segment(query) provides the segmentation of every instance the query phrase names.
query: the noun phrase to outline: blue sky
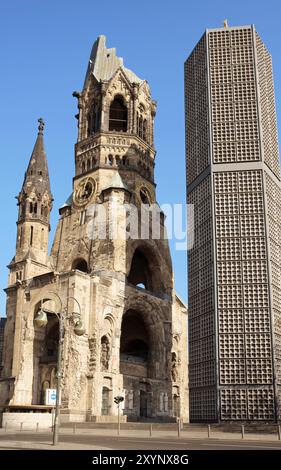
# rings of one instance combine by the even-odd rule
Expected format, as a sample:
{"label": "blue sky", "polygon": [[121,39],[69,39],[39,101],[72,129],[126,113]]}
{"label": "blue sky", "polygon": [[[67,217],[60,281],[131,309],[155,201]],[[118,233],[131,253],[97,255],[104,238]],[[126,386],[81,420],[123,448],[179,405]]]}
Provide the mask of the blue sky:
{"label": "blue sky", "polygon": [[[124,58],[125,64],[142,78],[147,79],[158,105],[155,129],[155,142],[157,150],[156,174],[158,201],[162,203],[180,203],[185,201],[184,109],[183,84],[183,63],[206,27],[219,27],[227,17],[230,25],[254,24],[273,56],[277,110],[281,123],[281,56],[280,52],[281,36],[281,0],[238,0],[234,1],[210,0],[144,0],[140,2],[124,0],[108,0],[104,2],[93,0],[50,0],[43,2],[32,0],[11,0],[0,4],[1,113],[0,117],[1,187],[0,207],[1,213],[0,247],[0,315],[5,313],[5,295],[1,290],[6,286],[8,272],[6,266],[14,255],[16,232],[17,207],[15,198],[21,187],[24,173],[36,138],[38,117],[43,116],[46,122],[45,140],[52,188],[55,200],[52,216],[52,238],[58,217],[58,208],[64,201],[71,191],[74,172],[74,145],[77,137],[76,100],[72,96],[73,90],[81,90],[92,44],[99,34],[107,35],[107,47],[117,47],[117,53]],[[176,288],[182,298],[187,299],[186,276],[186,262],[184,252],[176,252],[171,242]]]}

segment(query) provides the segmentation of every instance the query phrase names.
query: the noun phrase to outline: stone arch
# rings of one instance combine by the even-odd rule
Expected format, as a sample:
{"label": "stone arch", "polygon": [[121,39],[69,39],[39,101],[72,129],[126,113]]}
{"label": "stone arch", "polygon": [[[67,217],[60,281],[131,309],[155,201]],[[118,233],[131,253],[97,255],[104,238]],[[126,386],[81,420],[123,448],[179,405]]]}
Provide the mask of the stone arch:
{"label": "stone arch", "polygon": [[153,376],[152,364],[152,360],[153,339],[151,334],[151,330],[148,325],[146,319],[139,310],[127,309],[122,318],[121,326],[120,347],[120,372],[126,375],[135,375],[144,378],[148,376]]}
{"label": "stone arch", "polygon": [[32,404],[45,404],[45,393],[47,381],[50,387],[55,385],[53,379],[55,374],[57,363],[58,346],[59,336],[59,321],[54,311],[58,312],[57,307],[52,299],[43,296],[41,300],[34,305],[32,319],[36,316],[39,311],[42,307],[47,315],[48,321],[47,325],[43,327],[36,327],[33,322],[33,329],[34,333],[33,340],[33,373],[32,396]]}
{"label": "stone arch", "polygon": [[121,322],[120,349],[120,372],[123,377],[123,385],[126,395],[126,399],[124,413],[134,419],[138,419],[142,417],[150,417],[152,410],[152,391],[150,385],[152,381],[163,380],[168,379],[167,354],[166,350],[168,341],[166,341],[163,318],[165,314],[157,304],[158,303],[146,298],[145,299],[142,293],[139,297],[131,296],[127,299]]}
{"label": "stone arch", "polygon": [[128,128],[128,109],[126,104],[126,100],[124,98],[121,94],[116,94],[110,104],[109,109],[109,128],[108,126],[109,131],[123,132],[127,132]]}
{"label": "stone arch", "polygon": [[112,154],[109,154],[107,158],[107,161],[108,165],[113,166],[114,164],[114,158]]}
{"label": "stone arch", "polygon": [[124,314],[129,310],[133,310],[138,311],[143,318],[146,325],[153,329],[157,329],[155,341],[163,342],[164,340],[163,322],[167,321],[166,311],[158,304],[157,298],[153,298],[153,296],[146,296],[141,293],[138,295],[128,295],[124,308],[123,318]]}
{"label": "stone arch", "polygon": [[[129,296],[124,309],[124,315],[129,309],[138,312],[141,316],[148,331],[149,337],[151,340],[151,345],[150,354],[153,356],[154,360],[152,365],[153,369],[152,375],[158,375],[156,360],[162,363],[166,353],[166,348],[171,346],[167,344],[164,328],[164,322],[169,319],[166,317],[166,313],[159,305],[155,299],[145,297],[142,295],[138,296]],[[122,322],[120,328],[122,332]]]}
{"label": "stone arch", "polygon": [[102,336],[105,335],[109,337],[111,337],[113,332],[115,321],[114,317],[113,316],[110,312],[106,313],[105,312],[104,316],[102,328]]}
{"label": "stone arch", "polygon": [[[45,288],[40,291],[32,298],[32,302],[28,307],[27,319],[26,326],[29,332],[34,331],[34,319],[40,309],[42,305],[47,313],[55,313],[53,312],[59,313],[62,307],[60,304],[55,292],[52,292],[49,285]],[[33,339],[32,335],[28,335],[31,336],[29,337]]]}
{"label": "stone arch", "polygon": [[72,268],[73,270],[77,270],[81,271],[85,273],[88,273],[88,265],[87,261],[83,258],[76,258],[72,263]]}
{"label": "stone arch", "polygon": [[153,274],[151,271],[148,260],[142,251],[138,249],[136,249],[133,256],[131,264],[130,271],[128,277],[128,282],[138,287],[146,288],[145,289],[153,292]]}
{"label": "stone arch", "polygon": [[[165,284],[161,267],[162,264],[160,256],[156,248],[148,241],[136,240],[135,243],[132,243],[130,252],[127,257],[127,279],[129,283],[137,286],[139,282],[148,290],[154,293],[166,293],[167,290]],[[137,272],[141,268],[138,275]]]}

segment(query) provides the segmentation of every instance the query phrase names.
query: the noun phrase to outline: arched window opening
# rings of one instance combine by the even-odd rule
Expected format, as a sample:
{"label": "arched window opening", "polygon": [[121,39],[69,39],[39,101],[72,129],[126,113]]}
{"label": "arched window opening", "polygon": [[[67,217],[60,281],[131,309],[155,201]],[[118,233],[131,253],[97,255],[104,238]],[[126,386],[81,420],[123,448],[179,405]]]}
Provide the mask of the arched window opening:
{"label": "arched window opening", "polygon": [[87,133],[88,137],[95,133],[99,130],[100,124],[100,110],[95,106],[97,105],[93,105],[89,112],[88,117],[88,124]]}
{"label": "arched window opening", "polygon": [[121,361],[128,362],[144,363],[146,364],[149,358],[149,338],[147,330],[142,317],[140,313],[136,311],[132,310],[128,310],[124,316],[123,316],[121,328],[120,351],[120,355]]}
{"label": "arched window opening", "polygon": [[[44,299],[43,307],[47,314],[48,321],[46,327],[40,328],[35,326],[35,331],[33,347],[34,364],[33,375],[33,395],[32,404],[45,404],[45,392],[46,388],[56,388],[56,370],[58,354],[59,330],[59,323],[57,317],[49,309],[48,300]],[[35,318],[41,306],[41,301],[37,306],[35,313]]]}
{"label": "arched window opening", "polygon": [[147,123],[147,119],[144,117],[146,116],[146,112],[144,107],[141,103],[139,106],[139,111],[137,114],[137,133],[139,137],[145,141],[148,141],[147,128],[148,128]]}
{"label": "arched window opening", "polygon": [[140,116],[139,123],[139,134],[140,138],[143,138],[143,120],[142,116]]}
{"label": "arched window opening", "polygon": [[34,208],[33,204],[31,201],[29,207],[29,211],[32,215]]}
{"label": "arched window opening", "polygon": [[132,260],[130,272],[128,278],[128,282],[133,285],[141,287],[152,291],[152,278],[147,260],[145,256],[138,248],[135,252]]}
{"label": "arched window opening", "polygon": [[143,416],[151,416],[151,404],[148,399],[151,394],[147,394],[141,399],[142,392],[152,392],[147,380],[156,378],[155,361],[155,344],[157,340],[155,336],[153,328],[151,328],[151,322],[145,314],[133,309],[129,309],[123,316],[121,326],[120,349],[120,372],[123,376],[123,383],[125,387],[127,398],[125,402],[125,414],[136,417]]}
{"label": "arched window opening", "polygon": [[118,131],[127,132],[127,121],[128,115],[127,108],[125,105],[121,96],[116,96],[114,100],[112,102],[110,106],[109,117],[109,131],[113,131],[120,132]]}
{"label": "arched window opening", "polygon": [[89,158],[87,161],[87,170],[88,172],[91,168],[91,163]]}
{"label": "arched window opening", "polygon": [[113,160],[114,162],[113,158],[112,154],[111,156],[110,154],[108,157],[108,163],[111,167],[113,164]]}
{"label": "arched window opening", "polygon": [[85,163],[83,160],[82,164],[81,169],[82,167],[82,173],[84,173],[86,169]]}
{"label": "arched window opening", "polygon": [[35,203],[34,206],[34,214],[37,214],[37,203]]}
{"label": "arched window opening", "polygon": [[143,187],[140,191],[140,196],[142,203],[146,205],[150,205],[150,202],[149,197],[147,192]]}
{"label": "arched window opening", "polygon": [[80,258],[78,259],[77,259],[73,262],[72,267],[73,270],[78,270],[83,272],[88,273],[88,267],[87,263],[84,259]]}
{"label": "arched window opening", "polygon": [[147,141],[147,122],[144,118],[143,125],[143,140]]}

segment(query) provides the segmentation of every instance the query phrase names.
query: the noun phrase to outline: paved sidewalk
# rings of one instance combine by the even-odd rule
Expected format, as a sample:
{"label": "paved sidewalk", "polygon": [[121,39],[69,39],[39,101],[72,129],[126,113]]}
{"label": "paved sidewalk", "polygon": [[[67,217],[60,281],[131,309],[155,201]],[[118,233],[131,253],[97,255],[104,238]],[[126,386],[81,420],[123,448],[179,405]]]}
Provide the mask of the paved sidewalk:
{"label": "paved sidewalk", "polygon": [[0,451],[9,450],[45,450],[49,451],[56,450],[112,450],[108,447],[102,447],[99,445],[74,443],[70,443],[62,442],[57,445],[58,446],[53,446],[50,438],[50,442],[36,442],[32,441],[27,438],[26,441],[10,440],[0,440]]}
{"label": "paved sidewalk", "polygon": [[182,431],[179,437],[175,430],[153,430],[151,437],[148,430],[121,430],[119,437],[117,434],[117,429],[97,429],[77,428],[75,434],[71,428],[61,428],[60,435],[60,443],[57,447],[52,445],[52,433],[44,431],[16,431],[0,429],[0,450],[8,449],[53,450],[108,450],[120,448],[132,448],[134,444],[136,449],[141,442],[144,448],[152,449],[163,448],[157,445],[165,446],[165,442],[171,446],[191,449],[195,446],[222,448],[229,446],[245,448],[253,446],[256,448],[268,448],[281,449],[281,441],[278,440],[278,434],[260,434],[246,433],[243,440],[240,433],[215,431],[211,431],[211,435],[208,439],[207,432],[186,430]]}

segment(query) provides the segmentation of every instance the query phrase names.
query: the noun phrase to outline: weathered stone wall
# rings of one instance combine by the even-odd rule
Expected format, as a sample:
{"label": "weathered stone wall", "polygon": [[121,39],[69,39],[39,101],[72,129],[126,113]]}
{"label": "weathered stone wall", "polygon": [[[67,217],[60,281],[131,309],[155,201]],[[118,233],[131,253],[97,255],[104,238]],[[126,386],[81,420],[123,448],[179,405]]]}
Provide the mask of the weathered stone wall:
{"label": "weathered stone wall", "polygon": [[[170,419],[179,415],[187,417],[187,363],[186,308],[173,293],[173,273],[168,241],[164,237],[164,215],[160,214],[160,239],[153,239],[151,225],[146,239],[141,239],[139,225],[135,237],[129,237],[126,225],[126,204],[134,205],[137,217],[133,224],[140,223],[142,206],[156,203],[154,176],[155,152],[153,138],[153,127],[156,105],[151,96],[148,83],[135,77],[136,82],[132,82],[132,73],[120,66],[108,80],[99,81],[89,74],[82,92],[77,94],[79,109],[78,130],[78,142],[75,147],[76,175],[73,180],[73,194],[60,209],[60,218],[55,235],[50,258],[47,257],[47,233],[43,232],[43,219],[34,225],[32,247],[27,245],[33,220],[25,220],[21,247],[18,240],[16,262],[12,264],[8,291],[5,363],[4,374],[14,376],[13,387],[7,392],[7,381],[0,400],[17,405],[38,405],[45,388],[55,384],[56,345],[58,340],[58,322],[55,315],[80,313],[86,332],[81,338],[74,335],[72,319],[65,320],[62,366],[62,414],[64,420],[101,420],[116,419],[118,411],[113,398],[118,395],[124,396],[123,413],[132,419],[149,418]],[[109,131],[110,106],[116,96],[120,96],[127,109],[127,131]],[[93,203],[104,210],[107,215],[100,228],[105,229],[103,238],[93,230]],[[93,106],[101,112],[99,129],[89,135],[89,113]],[[34,325],[34,319],[42,306],[52,324],[39,330]],[[131,282],[130,274],[137,252],[141,260],[141,282]],[[128,317],[131,324],[132,337],[126,337],[124,323]],[[142,325],[144,335],[139,337],[133,322]],[[118,230],[118,237],[110,237],[111,222]],[[123,353],[122,346],[131,360],[120,362]],[[177,371],[173,370],[173,351],[176,355]],[[136,349],[137,361],[132,363],[133,352],[130,348]],[[178,397],[177,411],[175,409],[174,396]],[[145,354],[144,363],[138,359]]]}

